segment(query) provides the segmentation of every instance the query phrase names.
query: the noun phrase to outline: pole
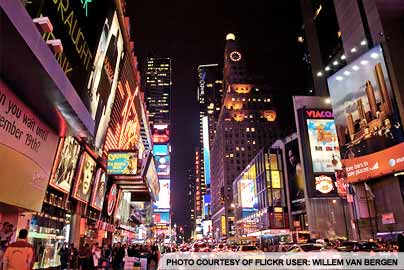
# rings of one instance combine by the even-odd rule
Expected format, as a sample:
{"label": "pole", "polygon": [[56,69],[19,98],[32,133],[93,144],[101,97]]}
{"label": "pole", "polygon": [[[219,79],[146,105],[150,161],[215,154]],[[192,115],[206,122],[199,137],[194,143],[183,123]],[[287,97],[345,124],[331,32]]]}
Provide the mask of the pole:
{"label": "pole", "polygon": [[348,241],[349,237],[348,228],[346,217],[344,202],[344,200],[341,196],[340,198],[342,205],[344,220],[345,227],[346,233],[346,238]]}
{"label": "pole", "polygon": [[368,194],[367,190],[365,186],[365,185],[364,183],[365,194],[366,202],[368,211],[369,219],[369,223],[371,228],[372,238],[374,238],[375,234],[374,235],[373,223],[372,221],[370,209],[368,199]]}

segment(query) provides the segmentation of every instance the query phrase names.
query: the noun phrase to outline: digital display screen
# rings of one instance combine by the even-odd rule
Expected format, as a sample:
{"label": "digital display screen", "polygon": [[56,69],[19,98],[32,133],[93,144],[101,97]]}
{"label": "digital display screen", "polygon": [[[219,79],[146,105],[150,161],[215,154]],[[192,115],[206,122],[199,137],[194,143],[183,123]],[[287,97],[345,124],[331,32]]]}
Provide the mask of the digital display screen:
{"label": "digital display screen", "polygon": [[210,157],[209,138],[209,132],[208,117],[206,116],[204,117],[203,118],[203,151],[204,165],[205,177],[205,181],[206,185],[210,185],[211,179],[210,180],[211,175],[210,170]]}
{"label": "digital display screen", "polygon": [[307,119],[307,125],[309,141],[310,145],[310,149],[312,160],[313,172],[316,173],[324,172],[328,172],[332,173],[337,169],[341,169],[341,161],[337,136],[335,124],[333,119]]}
{"label": "digital display screen", "polygon": [[241,201],[241,204],[242,208],[254,208],[257,206],[257,202],[255,194],[255,187],[254,180],[240,180],[239,185]]}
{"label": "digital display screen", "polygon": [[161,156],[168,155],[169,153],[168,145],[166,144],[155,144],[153,147],[153,152],[154,156]]}
{"label": "digital display screen", "polygon": [[159,180],[160,184],[160,190],[157,202],[155,203],[155,207],[157,207],[159,209],[169,209],[170,207],[170,180],[168,179],[161,179]]}
{"label": "digital display screen", "polygon": [[170,175],[170,156],[166,155],[167,156],[156,156],[154,157],[155,159],[157,174],[160,176],[166,176]]}

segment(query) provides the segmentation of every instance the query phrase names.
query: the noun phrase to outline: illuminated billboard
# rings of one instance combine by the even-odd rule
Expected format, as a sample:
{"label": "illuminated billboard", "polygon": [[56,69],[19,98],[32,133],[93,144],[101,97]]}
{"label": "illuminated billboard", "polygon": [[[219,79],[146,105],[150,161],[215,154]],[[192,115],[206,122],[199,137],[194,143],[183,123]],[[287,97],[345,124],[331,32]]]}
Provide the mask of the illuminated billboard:
{"label": "illuminated billboard", "polygon": [[327,79],[330,92],[343,165],[346,170],[348,183],[350,183],[381,176],[381,175],[404,170],[404,156],[403,131],[397,110],[390,80],[386,66],[381,45],[377,46],[367,52],[332,76]]}
{"label": "illuminated billboard", "polygon": [[139,121],[140,111],[140,101],[138,91],[139,89],[131,69],[130,57],[124,57],[123,64],[120,74],[115,100],[112,110],[108,129],[106,133],[106,137],[104,147],[104,155],[107,156],[108,151],[115,149],[128,150],[136,148],[139,149],[140,154],[142,154],[142,146],[140,138],[140,125]]}
{"label": "illuminated billboard", "polygon": [[49,183],[49,185],[65,193],[69,193],[71,188],[72,183],[78,161],[79,156],[81,147],[74,137],[66,137],[60,139],[58,149]]}
{"label": "illuminated billboard", "polygon": [[142,176],[146,179],[148,187],[149,187],[153,201],[156,201],[158,198],[160,187],[155,163],[154,158],[151,152],[152,151],[148,151],[147,156],[143,159],[142,170]]}
{"label": "illuminated billboard", "polygon": [[168,155],[169,153],[169,149],[168,144],[155,144],[153,147],[153,152],[154,156],[161,156]]}
{"label": "illuminated billboard", "polygon": [[164,155],[166,156],[155,156],[155,160],[157,173],[159,176],[169,176],[170,174],[170,156],[168,155]]}
{"label": "illuminated billboard", "polygon": [[341,169],[341,161],[338,141],[335,123],[333,119],[333,115],[331,110],[316,110],[305,110],[305,114],[309,141],[313,172],[315,173],[326,172],[333,172],[336,170]]}
{"label": "illuminated billboard", "polygon": [[110,175],[139,175],[138,162],[138,151],[112,151],[108,153],[107,168],[107,173]]}
{"label": "illuminated billboard", "polygon": [[209,139],[209,133],[208,116],[204,116],[202,122],[203,120],[203,151],[204,165],[205,179],[205,183],[206,185],[210,185],[210,176],[211,178],[210,169],[210,158]]}
{"label": "illuminated billboard", "polygon": [[101,150],[105,137],[115,96],[120,63],[124,49],[122,35],[113,1],[77,1],[55,0],[35,0],[26,2],[26,9],[32,18],[43,17],[48,17],[53,25],[53,30],[42,34],[44,41],[60,39],[63,45],[63,52],[56,54],[56,59],[70,81],[95,123],[95,134],[94,143],[97,150]]}
{"label": "illuminated billboard", "polygon": [[156,208],[161,209],[169,209],[170,207],[170,180],[168,179],[161,179],[159,180],[160,184],[160,190],[159,194],[158,199],[154,205]]}
{"label": "illuminated billboard", "polygon": [[113,16],[105,19],[95,56],[94,55],[93,69],[90,75],[87,86],[87,91],[89,95],[90,107],[90,112],[92,117],[95,121],[96,128],[95,143],[96,148],[102,147],[107,129],[116,93],[116,89],[118,82],[118,74],[123,52],[123,40],[116,11]]}
{"label": "illuminated billboard", "polygon": [[285,144],[285,152],[287,163],[286,168],[287,166],[287,171],[289,187],[290,198],[292,202],[304,198],[304,184],[305,186],[304,177],[304,170],[302,164],[300,160],[300,155],[298,142],[297,138]]}
{"label": "illuminated billboard", "polygon": [[152,133],[153,143],[158,144],[166,144],[168,143],[170,139],[169,136],[169,132],[168,125],[154,125]]}
{"label": "illuminated billboard", "polygon": [[257,202],[255,194],[255,185],[254,180],[240,180],[239,183],[239,191],[241,195],[241,204],[242,208],[256,208],[257,204]]}
{"label": "illuminated billboard", "polygon": [[94,185],[90,203],[91,206],[96,209],[100,211],[102,210],[107,186],[107,180],[105,172],[100,168],[97,172]]}
{"label": "illuminated billboard", "polygon": [[93,182],[95,171],[96,166],[96,162],[87,152],[83,152],[80,161],[79,169],[76,177],[76,181],[74,187],[74,191],[72,197],[85,203],[89,202],[90,198],[91,189]]}

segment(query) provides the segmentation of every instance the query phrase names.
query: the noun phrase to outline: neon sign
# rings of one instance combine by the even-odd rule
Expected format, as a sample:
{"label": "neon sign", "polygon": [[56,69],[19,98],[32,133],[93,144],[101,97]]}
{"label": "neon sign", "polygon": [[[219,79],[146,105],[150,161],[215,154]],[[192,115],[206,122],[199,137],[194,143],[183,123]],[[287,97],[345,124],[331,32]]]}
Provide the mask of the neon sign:
{"label": "neon sign", "polygon": [[137,86],[134,92],[132,89],[135,88],[130,86],[128,81],[126,79],[124,86],[121,80],[118,85],[118,92],[112,114],[111,115],[111,123],[107,131],[106,140],[104,147],[104,154],[106,155],[109,150],[114,149],[128,150],[138,145],[140,137],[140,125],[136,109],[135,102],[139,90]]}
{"label": "neon sign", "polygon": [[312,118],[316,119],[320,118],[321,119],[330,119],[334,118],[333,112],[330,110],[316,110],[312,109],[314,110],[306,110],[306,115],[308,118]]}

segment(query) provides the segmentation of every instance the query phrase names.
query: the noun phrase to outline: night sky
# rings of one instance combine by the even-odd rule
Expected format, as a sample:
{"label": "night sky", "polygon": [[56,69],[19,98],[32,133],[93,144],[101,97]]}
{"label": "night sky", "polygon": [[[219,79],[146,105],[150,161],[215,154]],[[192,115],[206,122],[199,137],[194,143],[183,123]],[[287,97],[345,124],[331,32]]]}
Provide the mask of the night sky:
{"label": "night sky", "polygon": [[222,65],[226,33],[233,32],[244,48],[246,58],[252,72],[264,77],[266,82],[273,88],[274,92],[293,93],[301,92],[305,85],[302,57],[297,38],[297,34],[301,28],[301,20],[299,0],[277,1],[263,1],[255,0],[245,1],[242,6],[233,1],[220,1],[216,0],[198,1],[171,0],[173,1],[127,0],[127,13],[131,18],[131,30],[135,45],[135,52],[140,63],[139,67],[143,75],[143,68],[147,55],[151,53],[157,57],[172,57],[172,63],[171,139],[172,145],[172,156],[171,163],[173,222],[179,224],[185,224],[189,219],[185,195],[187,187],[187,170],[192,166],[194,150],[199,140],[199,122],[197,96],[197,66],[203,64],[218,63]]}

